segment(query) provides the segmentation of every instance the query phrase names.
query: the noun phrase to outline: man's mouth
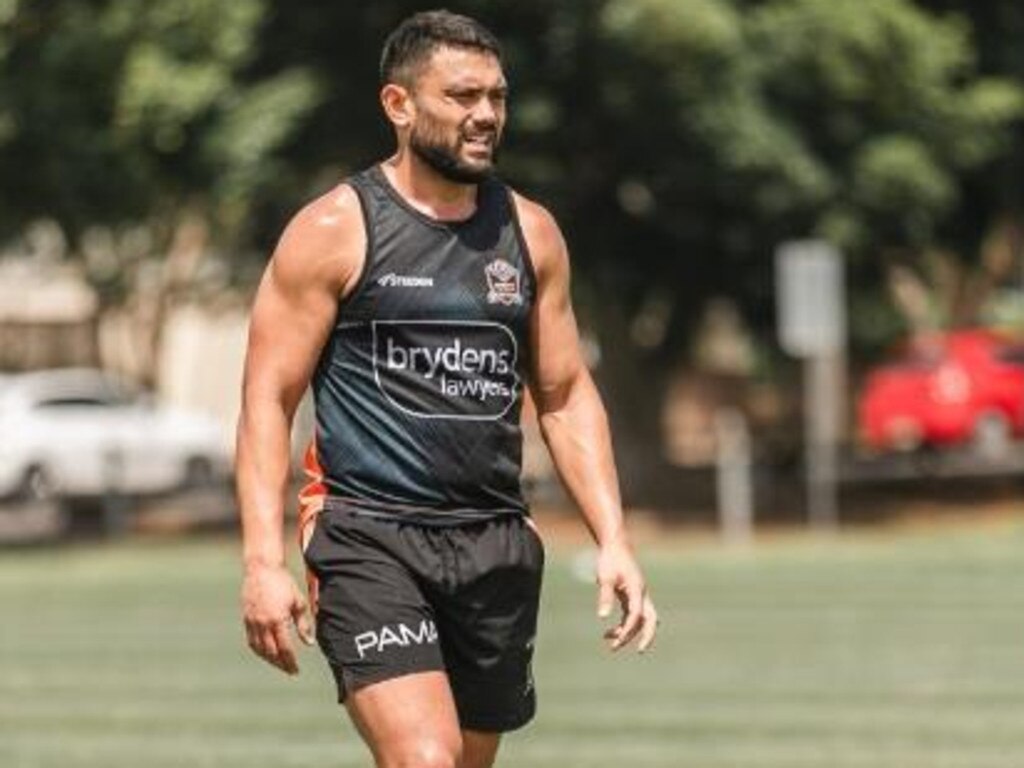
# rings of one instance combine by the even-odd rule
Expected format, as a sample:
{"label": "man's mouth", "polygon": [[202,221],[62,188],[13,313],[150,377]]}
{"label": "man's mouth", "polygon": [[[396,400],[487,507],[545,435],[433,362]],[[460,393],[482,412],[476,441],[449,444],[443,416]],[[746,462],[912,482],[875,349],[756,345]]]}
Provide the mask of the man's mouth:
{"label": "man's mouth", "polygon": [[495,134],[491,133],[485,133],[485,134],[465,135],[462,140],[464,146],[469,149],[477,151],[485,151],[489,152],[493,149],[495,142]]}

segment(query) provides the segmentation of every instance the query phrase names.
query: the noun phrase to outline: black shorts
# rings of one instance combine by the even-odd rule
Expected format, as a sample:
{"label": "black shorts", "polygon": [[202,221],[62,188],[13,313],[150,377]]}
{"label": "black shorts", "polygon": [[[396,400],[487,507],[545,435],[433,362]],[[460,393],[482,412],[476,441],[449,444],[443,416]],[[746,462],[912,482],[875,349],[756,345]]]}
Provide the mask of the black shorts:
{"label": "black shorts", "polygon": [[525,517],[510,516],[479,522],[440,527],[364,516],[347,511],[325,509],[319,513],[305,552],[306,563],[318,583],[317,640],[334,674],[340,702],[349,693],[369,684],[416,672],[440,669],[448,674],[462,728],[502,732],[522,727],[534,716],[536,701],[531,669],[544,555],[539,536]]}

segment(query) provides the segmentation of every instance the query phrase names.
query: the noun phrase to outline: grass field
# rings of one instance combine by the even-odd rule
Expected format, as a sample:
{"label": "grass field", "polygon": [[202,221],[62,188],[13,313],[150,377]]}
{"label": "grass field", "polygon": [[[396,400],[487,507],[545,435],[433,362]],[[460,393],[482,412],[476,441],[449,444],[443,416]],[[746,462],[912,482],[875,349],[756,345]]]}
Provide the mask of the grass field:
{"label": "grass field", "polygon": [[[823,544],[797,538],[773,542],[743,555],[693,543],[648,550],[645,560],[665,621],[657,650],[644,657],[608,658],[597,640],[592,588],[573,575],[571,549],[550,550],[537,669],[541,708],[535,724],[506,740],[500,764],[509,767],[686,766],[697,768],[979,768],[1024,766],[1024,526],[1009,523],[980,530],[849,537]],[[304,652],[301,677],[289,679],[257,661],[244,647],[236,613],[237,561],[233,542],[139,542],[0,554],[0,766],[7,768],[368,766],[362,747],[336,707],[325,667],[315,651]]]}

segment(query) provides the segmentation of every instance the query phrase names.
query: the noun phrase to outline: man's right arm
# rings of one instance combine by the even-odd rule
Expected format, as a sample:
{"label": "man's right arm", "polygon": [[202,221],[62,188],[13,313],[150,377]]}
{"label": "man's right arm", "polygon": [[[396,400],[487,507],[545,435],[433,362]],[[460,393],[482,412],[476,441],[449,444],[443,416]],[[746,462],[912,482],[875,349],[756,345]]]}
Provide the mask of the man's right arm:
{"label": "man's right arm", "polygon": [[259,656],[289,673],[298,672],[287,626],[294,618],[305,641],[311,638],[304,599],[285,566],[283,519],[290,468],[290,440],[292,421],[332,327],[340,300],[352,288],[362,267],[365,250],[365,234],[358,200],[352,188],[341,186],[307,206],[288,225],[263,275],[252,310],[242,390],[242,403],[237,432],[236,457],[236,489],[242,524],[244,573],[242,607],[249,645]]}

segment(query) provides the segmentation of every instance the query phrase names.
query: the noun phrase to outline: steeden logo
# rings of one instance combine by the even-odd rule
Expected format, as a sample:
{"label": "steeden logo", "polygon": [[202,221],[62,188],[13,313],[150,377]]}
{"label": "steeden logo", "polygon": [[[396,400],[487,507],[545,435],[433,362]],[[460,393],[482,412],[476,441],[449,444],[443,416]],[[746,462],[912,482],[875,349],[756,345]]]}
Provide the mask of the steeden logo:
{"label": "steeden logo", "polygon": [[377,279],[378,285],[382,287],[399,287],[410,288],[433,287],[434,283],[433,277],[425,276],[400,275],[392,272],[383,275]]}
{"label": "steeden logo", "polygon": [[520,274],[518,269],[504,259],[498,258],[488,264],[485,268],[485,275],[488,285],[487,301],[492,304],[496,303],[504,305],[521,305],[523,300],[520,290]]}

